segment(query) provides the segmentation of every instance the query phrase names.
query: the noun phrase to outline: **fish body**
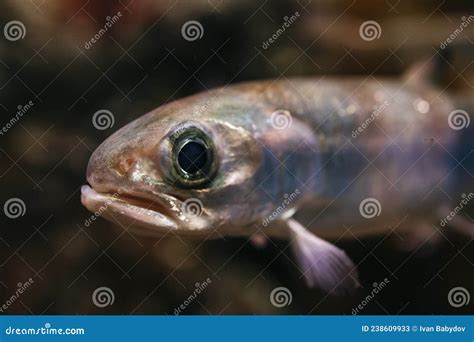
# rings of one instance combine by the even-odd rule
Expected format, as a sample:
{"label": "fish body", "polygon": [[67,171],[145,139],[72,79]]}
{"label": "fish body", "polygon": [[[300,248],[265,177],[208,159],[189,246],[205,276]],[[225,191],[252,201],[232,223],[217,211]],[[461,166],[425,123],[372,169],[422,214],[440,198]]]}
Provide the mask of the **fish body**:
{"label": "fish body", "polygon": [[452,171],[457,162],[451,158],[462,142],[459,133],[448,125],[449,114],[455,109],[450,101],[428,87],[401,81],[366,79],[331,79],[321,78],[252,82],[224,87],[185,98],[162,106],[120,129],[97,148],[89,162],[87,178],[90,185],[82,188],[82,202],[91,211],[106,207],[101,214],[112,221],[117,220],[142,233],[153,235],[174,234],[189,235],[204,239],[225,236],[251,236],[257,233],[291,239],[300,265],[309,283],[333,290],[334,282],[344,289],[354,283],[349,275],[355,269],[345,253],[317,236],[337,236],[345,226],[357,234],[373,233],[422,220],[438,220],[436,209],[445,205],[449,194],[454,195],[461,180],[456,180]]}
{"label": "fish body", "polygon": [[[310,181],[301,177],[286,165],[295,163],[297,169],[300,162],[293,160],[284,165],[288,173],[279,179],[276,172],[272,174],[275,178],[270,188],[277,189],[280,182],[293,182],[292,186],[298,186],[298,180],[304,179],[301,191],[309,190],[310,194],[306,199],[303,195],[296,215],[307,228],[321,236],[341,236],[341,226],[352,227],[354,234],[371,234],[378,233],[400,223],[406,217],[404,224],[408,226],[419,220],[437,220],[436,209],[446,204],[450,196],[460,196],[453,169],[456,165],[453,155],[460,144],[465,143],[460,138],[460,134],[448,125],[448,116],[455,109],[447,97],[439,97],[437,92],[418,84],[414,85],[392,80],[372,80],[350,79],[323,81],[297,81],[282,88],[288,87],[287,92],[271,91],[269,106],[273,108],[287,108],[292,114],[292,120],[306,123],[316,141],[300,159],[309,158],[315,167],[310,171]],[[281,193],[274,197],[281,199]]]}

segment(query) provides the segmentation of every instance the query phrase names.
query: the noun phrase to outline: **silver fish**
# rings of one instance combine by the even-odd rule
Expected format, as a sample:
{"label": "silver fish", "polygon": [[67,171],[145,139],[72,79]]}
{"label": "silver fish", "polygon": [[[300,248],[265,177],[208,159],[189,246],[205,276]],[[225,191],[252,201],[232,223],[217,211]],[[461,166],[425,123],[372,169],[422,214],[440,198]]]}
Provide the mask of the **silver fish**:
{"label": "silver fish", "polygon": [[454,194],[465,179],[457,180],[453,167],[453,156],[463,143],[459,131],[452,129],[448,123],[450,113],[455,109],[449,100],[426,86],[405,81],[365,79],[335,79],[323,78],[252,82],[230,86],[206,92],[164,105],[123,127],[100,145],[90,159],[87,171],[88,185],[82,186],[82,204],[112,221],[119,221],[137,233],[151,235],[176,234],[208,239],[229,236],[255,237],[262,235],[290,240],[301,270],[309,284],[335,294],[344,294],[353,291],[358,284],[356,267],[344,251],[322,238],[339,237],[344,226],[356,235],[386,231],[397,226],[411,228],[420,222],[437,223],[440,217],[439,210],[448,202],[445,193]]}

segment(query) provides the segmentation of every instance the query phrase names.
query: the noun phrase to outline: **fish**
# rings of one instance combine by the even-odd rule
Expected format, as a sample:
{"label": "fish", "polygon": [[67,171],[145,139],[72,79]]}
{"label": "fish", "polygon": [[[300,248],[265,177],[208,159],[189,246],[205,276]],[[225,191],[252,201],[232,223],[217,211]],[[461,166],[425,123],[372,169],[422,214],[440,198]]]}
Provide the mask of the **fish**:
{"label": "fish", "polygon": [[[87,209],[138,234],[156,237],[170,234],[205,239],[232,237],[285,239],[289,241],[299,267],[308,285],[338,296],[351,295],[359,286],[357,267],[347,253],[333,243],[345,231],[357,237],[398,229],[410,229],[419,224],[437,224],[442,216],[442,208],[452,208],[452,198],[462,192],[472,194],[472,178],[457,171],[461,155],[472,151],[472,136],[452,128],[450,114],[457,110],[448,97],[426,84],[399,79],[311,77],[247,82],[206,91],[165,104],[121,128],[104,141],[92,154],[87,167],[87,183],[81,189],[81,202]],[[465,167],[473,170],[472,162]]]}

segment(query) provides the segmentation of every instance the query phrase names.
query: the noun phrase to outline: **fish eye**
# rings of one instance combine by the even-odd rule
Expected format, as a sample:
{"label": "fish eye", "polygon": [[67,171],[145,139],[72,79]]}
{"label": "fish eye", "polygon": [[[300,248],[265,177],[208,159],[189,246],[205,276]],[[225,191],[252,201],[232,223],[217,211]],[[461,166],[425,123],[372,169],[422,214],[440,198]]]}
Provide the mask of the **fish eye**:
{"label": "fish eye", "polygon": [[175,173],[176,179],[181,185],[189,187],[198,187],[210,181],[215,169],[214,153],[215,155],[214,146],[210,137],[203,131],[196,127],[189,127],[179,132],[172,143],[172,152],[173,166]]}
{"label": "fish eye", "polygon": [[208,148],[205,143],[197,139],[195,140],[188,140],[184,142],[180,148],[177,156],[177,160],[178,166],[181,170],[183,172],[189,175],[191,175],[203,170],[208,163]]}

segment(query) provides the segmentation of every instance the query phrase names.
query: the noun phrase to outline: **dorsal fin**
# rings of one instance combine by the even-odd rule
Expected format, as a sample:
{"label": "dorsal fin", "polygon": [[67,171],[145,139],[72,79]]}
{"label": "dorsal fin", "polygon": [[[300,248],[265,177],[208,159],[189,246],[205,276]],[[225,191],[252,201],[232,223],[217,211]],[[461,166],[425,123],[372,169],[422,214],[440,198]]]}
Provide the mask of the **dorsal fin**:
{"label": "dorsal fin", "polygon": [[427,60],[418,62],[413,65],[403,74],[402,79],[410,84],[417,85],[433,85],[440,87],[444,84],[448,84],[451,77],[451,73],[452,51],[448,46],[447,48],[438,50],[435,55],[428,59]]}

